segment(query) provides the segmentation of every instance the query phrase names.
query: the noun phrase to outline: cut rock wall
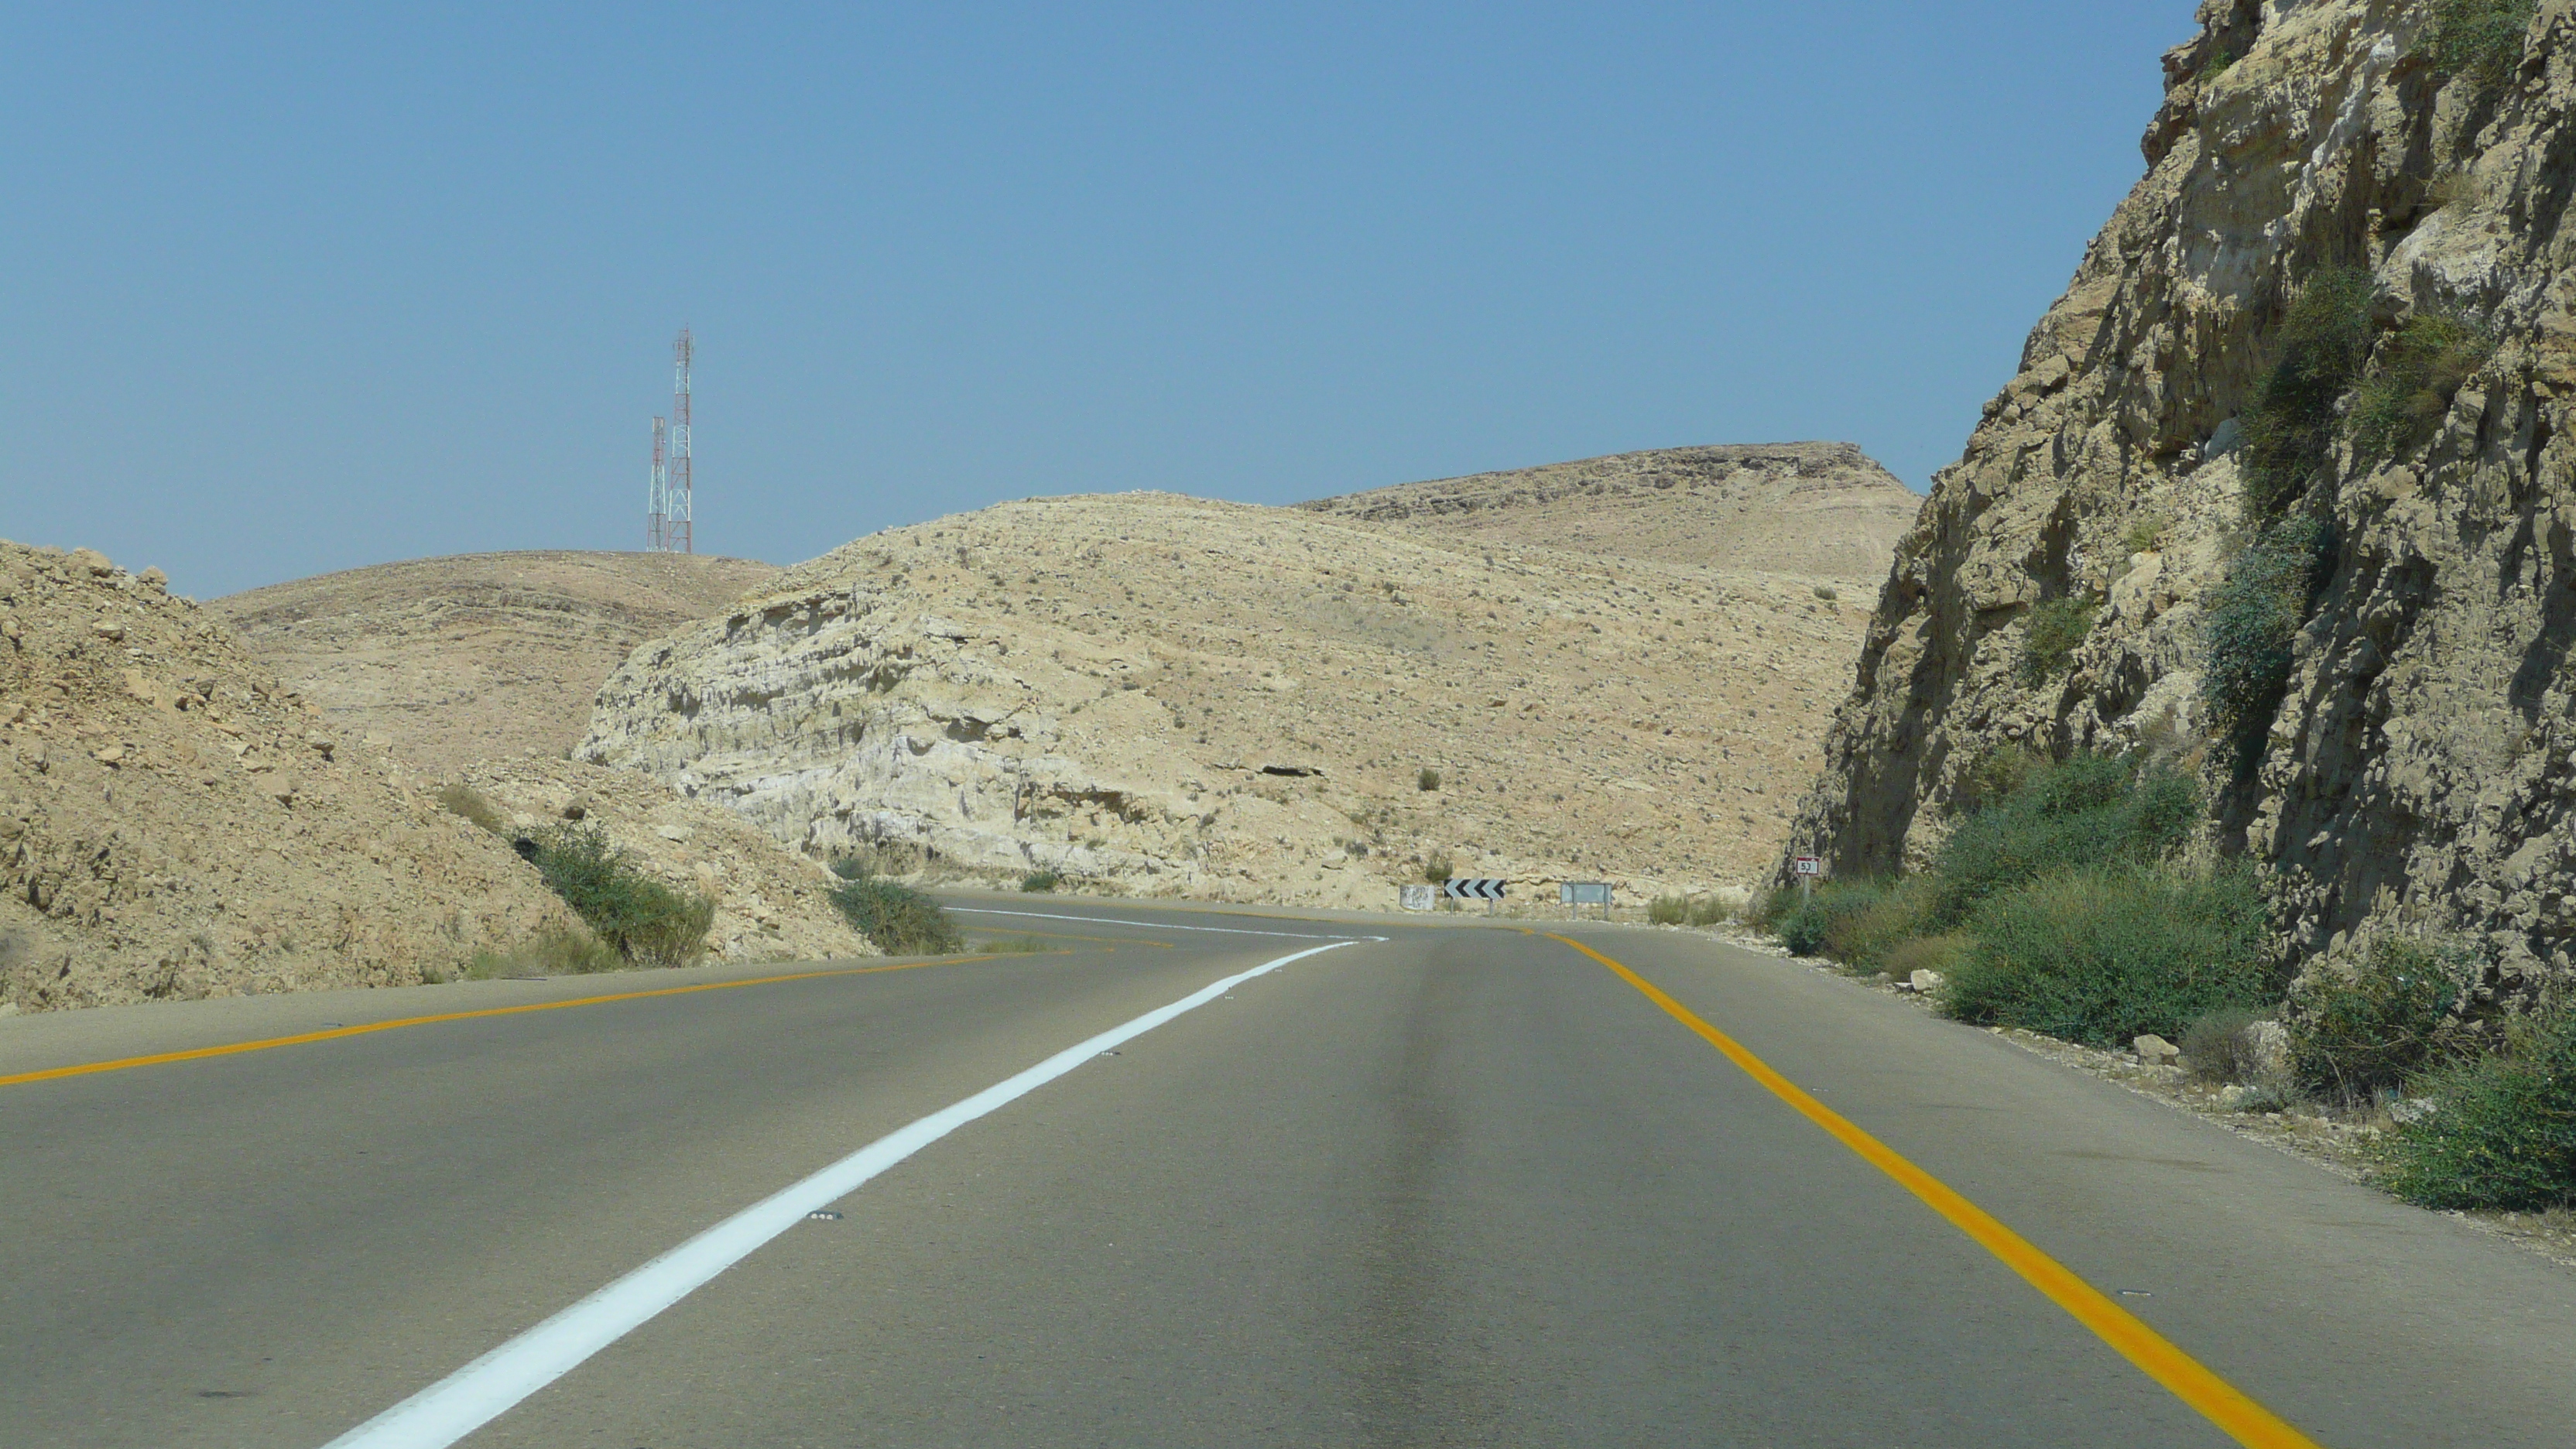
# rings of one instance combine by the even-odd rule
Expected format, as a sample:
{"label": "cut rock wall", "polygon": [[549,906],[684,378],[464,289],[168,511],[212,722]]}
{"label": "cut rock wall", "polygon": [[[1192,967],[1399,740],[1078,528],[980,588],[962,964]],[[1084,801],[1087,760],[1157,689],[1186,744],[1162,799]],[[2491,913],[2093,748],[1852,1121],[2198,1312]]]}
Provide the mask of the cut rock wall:
{"label": "cut rock wall", "polygon": [[[2199,35],[2166,56],[2167,97],[2144,140],[2150,170],[2091,245],[2068,290],[2031,333],[2020,364],[1902,542],[1790,849],[1816,849],[1846,875],[1923,861],[1974,762],[1998,748],[2146,747],[2201,761],[2226,803],[2226,830],[2271,872],[2285,957],[2307,962],[2350,933],[2397,923],[2474,933],[2492,948],[2491,990],[2516,991],[2569,969],[2576,910],[2576,697],[2567,672],[2576,637],[2576,451],[2568,426],[2576,363],[2576,41],[2568,0],[2545,0],[2503,78],[2436,75],[2418,45],[2431,5],[2377,0],[2204,4]],[[2340,446],[2322,488],[2338,541],[2328,581],[2296,644],[2295,673],[2252,780],[2237,782],[2210,735],[2200,686],[2202,609],[2244,539],[2239,415],[2277,354],[2280,323],[2296,289],[2333,264],[2367,268],[2382,329],[2428,310],[2471,320],[2497,345],[2416,446],[2380,462]],[[2033,607],[2070,596],[2101,604],[2066,673],[2035,683],[2018,668]]]}
{"label": "cut rock wall", "polygon": [[571,926],[570,915],[508,846],[434,806],[386,749],[351,741],[246,654],[230,632],[191,602],[168,595],[156,570],[131,575],[90,550],[63,552],[0,542],[0,1012],[352,985],[401,985],[456,976],[478,951],[502,951],[544,928]]}

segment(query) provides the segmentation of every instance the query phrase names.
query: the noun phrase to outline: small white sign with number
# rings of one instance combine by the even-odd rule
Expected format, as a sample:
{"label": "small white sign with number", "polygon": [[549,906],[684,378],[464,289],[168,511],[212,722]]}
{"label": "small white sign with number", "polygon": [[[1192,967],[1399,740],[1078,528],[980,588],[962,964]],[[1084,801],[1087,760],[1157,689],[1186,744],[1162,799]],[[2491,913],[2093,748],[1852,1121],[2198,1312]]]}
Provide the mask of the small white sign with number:
{"label": "small white sign with number", "polygon": [[1800,876],[1821,876],[1823,872],[1821,858],[1814,856],[1797,856],[1794,862],[1795,873]]}

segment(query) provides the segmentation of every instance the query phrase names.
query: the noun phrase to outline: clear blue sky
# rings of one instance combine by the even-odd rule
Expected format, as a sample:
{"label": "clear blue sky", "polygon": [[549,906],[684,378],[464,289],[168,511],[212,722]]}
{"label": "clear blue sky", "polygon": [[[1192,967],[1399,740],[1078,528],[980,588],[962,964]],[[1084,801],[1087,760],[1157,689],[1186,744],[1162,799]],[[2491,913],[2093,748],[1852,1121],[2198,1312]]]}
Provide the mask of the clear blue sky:
{"label": "clear blue sky", "polygon": [[1298,3],[1269,6],[13,6],[0,50],[0,537],[101,550],[201,596],[386,559],[510,547],[640,547],[650,415],[666,409],[671,334],[696,329],[700,550],[794,562],[877,528],[1025,495],[1153,487],[1264,503],[1642,447],[1813,438],[1853,439],[1918,488],[1950,460],[2110,209],[2143,171],[2135,142],[2159,99],[2158,53],[2190,35],[2190,0],[1447,5]]}

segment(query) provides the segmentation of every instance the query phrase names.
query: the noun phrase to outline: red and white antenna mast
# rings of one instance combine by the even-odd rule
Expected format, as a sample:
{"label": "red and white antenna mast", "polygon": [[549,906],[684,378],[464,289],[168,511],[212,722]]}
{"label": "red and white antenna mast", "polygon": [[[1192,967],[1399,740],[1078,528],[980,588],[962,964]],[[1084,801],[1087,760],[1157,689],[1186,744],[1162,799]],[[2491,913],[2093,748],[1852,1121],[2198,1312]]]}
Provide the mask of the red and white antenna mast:
{"label": "red and white antenna mast", "polygon": [[675,341],[674,401],[669,433],[663,550],[693,554],[691,398],[691,374],[693,343],[690,331],[684,326]]}

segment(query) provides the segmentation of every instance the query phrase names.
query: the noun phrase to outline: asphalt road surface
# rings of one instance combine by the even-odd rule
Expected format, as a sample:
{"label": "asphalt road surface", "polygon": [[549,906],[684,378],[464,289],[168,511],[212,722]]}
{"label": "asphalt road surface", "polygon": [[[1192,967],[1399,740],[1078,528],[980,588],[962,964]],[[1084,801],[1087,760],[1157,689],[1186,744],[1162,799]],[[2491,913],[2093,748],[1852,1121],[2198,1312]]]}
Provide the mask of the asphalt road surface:
{"label": "asphalt road surface", "polygon": [[[1019,897],[965,900],[974,930],[1052,949],[941,963],[824,963],[175,1004],[0,1021],[0,1445],[25,1446],[528,1445],[588,1449],[744,1449],[748,1446],[2120,1445],[2567,1446],[2576,1434],[2576,1273],[1850,983],[1675,931],[1379,921]],[[603,1345],[538,1360],[679,1271],[664,1254],[708,1232],[722,1270]],[[769,1235],[744,1212],[925,1117],[934,1124],[846,1171],[876,1174]],[[1060,1053],[1227,979],[1314,947],[1102,1052]],[[60,1076],[32,1073],[297,1036],[311,1040]]]}

